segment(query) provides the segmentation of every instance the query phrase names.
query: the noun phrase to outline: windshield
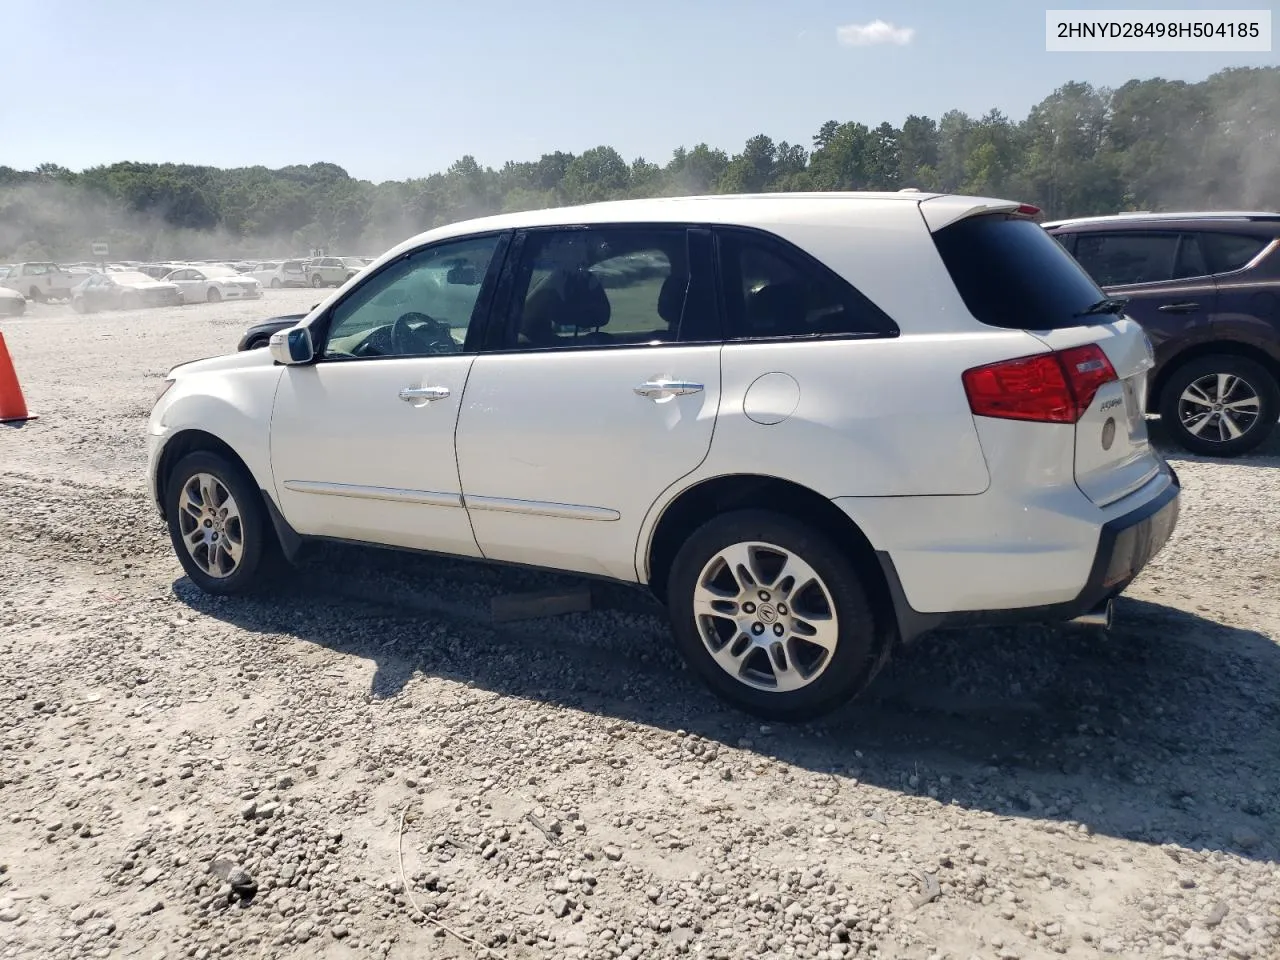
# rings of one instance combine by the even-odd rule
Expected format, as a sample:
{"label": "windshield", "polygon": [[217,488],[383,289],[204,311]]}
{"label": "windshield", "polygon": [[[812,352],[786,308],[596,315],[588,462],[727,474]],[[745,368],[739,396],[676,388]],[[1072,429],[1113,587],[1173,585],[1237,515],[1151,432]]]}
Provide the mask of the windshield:
{"label": "windshield", "polygon": [[[973,316],[986,325],[1009,329],[1046,330],[1082,325],[1082,314],[1105,296],[1085,271],[1038,223],[1021,217],[996,214],[966,218],[935,233],[934,242],[964,302]],[[1096,322],[1105,322],[1109,317],[1099,314]]]}
{"label": "windshield", "polygon": [[128,272],[114,272],[109,275],[112,280],[118,284],[127,285],[152,282],[152,278],[140,272],[126,271]]}

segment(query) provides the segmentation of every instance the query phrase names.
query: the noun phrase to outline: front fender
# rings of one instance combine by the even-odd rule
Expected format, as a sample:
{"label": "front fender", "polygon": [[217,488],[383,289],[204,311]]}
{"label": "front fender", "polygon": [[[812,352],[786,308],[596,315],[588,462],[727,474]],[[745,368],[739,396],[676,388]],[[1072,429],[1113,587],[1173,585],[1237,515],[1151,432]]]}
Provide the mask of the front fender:
{"label": "front fender", "polygon": [[276,366],[260,366],[227,374],[201,374],[179,377],[154,410],[149,423],[150,457],[149,478],[153,496],[160,502],[160,466],[170,445],[180,438],[197,450],[206,435],[226,445],[247,467],[259,489],[274,489],[274,481],[270,458],[270,422],[275,393],[284,368]]}

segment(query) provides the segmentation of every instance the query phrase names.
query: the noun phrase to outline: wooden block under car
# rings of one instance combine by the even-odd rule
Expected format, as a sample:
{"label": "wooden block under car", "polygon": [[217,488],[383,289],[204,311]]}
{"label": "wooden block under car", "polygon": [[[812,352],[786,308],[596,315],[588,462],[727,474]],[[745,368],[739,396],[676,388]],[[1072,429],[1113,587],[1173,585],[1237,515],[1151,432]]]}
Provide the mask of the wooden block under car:
{"label": "wooden block under car", "polygon": [[586,612],[591,609],[591,592],[588,587],[569,589],[556,589],[499,595],[491,599],[491,619],[497,623],[517,621],[556,616],[569,613]]}

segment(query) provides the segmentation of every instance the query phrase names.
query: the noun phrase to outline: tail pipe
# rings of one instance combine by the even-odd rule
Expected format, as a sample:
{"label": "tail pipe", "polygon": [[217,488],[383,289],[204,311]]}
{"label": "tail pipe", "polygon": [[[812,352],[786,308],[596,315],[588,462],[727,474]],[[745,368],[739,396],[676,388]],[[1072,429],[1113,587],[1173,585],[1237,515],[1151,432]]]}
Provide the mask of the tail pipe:
{"label": "tail pipe", "polygon": [[1098,627],[1104,630],[1109,630],[1113,623],[1114,600],[1108,599],[1093,609],[1071,620],[1070,623],[1081,626]]}

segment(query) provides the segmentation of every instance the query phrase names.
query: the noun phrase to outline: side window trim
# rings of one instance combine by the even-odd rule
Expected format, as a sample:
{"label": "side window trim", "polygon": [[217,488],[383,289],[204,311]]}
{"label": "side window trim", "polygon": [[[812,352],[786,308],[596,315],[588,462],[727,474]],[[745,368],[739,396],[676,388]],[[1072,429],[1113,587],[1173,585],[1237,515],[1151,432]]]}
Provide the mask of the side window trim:
{"label": "side window trim", "polygon": [[315,356],[311,363],[345,363],[405,358],[401,357],[326,357],[324,353],[328,340],[334,310],[370,283],[374,282],[388,270],[410,258],[437,247],[464,241],[496,237],[497,241],[475,305],[463,348],[458,355],[476,354],[492,315],[492,299],[494,286],[510,246],[513,231],[503,230],[453,236],[414,248],[384,263],[374,272],[362,278],[332,303],[308,326],[315,346]]}
{"label": "side window trim", "polygon": [[[718,299],[721,305],[722,326],[725,343],[748,342],[798,342],[895,338],[901,335],[901,328],[894,319],[850,282],[811,254],[782,237],[769,231],[753,227],[717,225],[712,229],[717,278]],[[735,334],[732,328],[728,302],[730,282],[741,282],[740,269],[727,266],[721,239],[734,235],[749,238],[780,258],[812,269],[834,282],[851,290],[858,301],[877,315],[886,328],[882,331],[836,333],[790,334],[751,337]]]}

